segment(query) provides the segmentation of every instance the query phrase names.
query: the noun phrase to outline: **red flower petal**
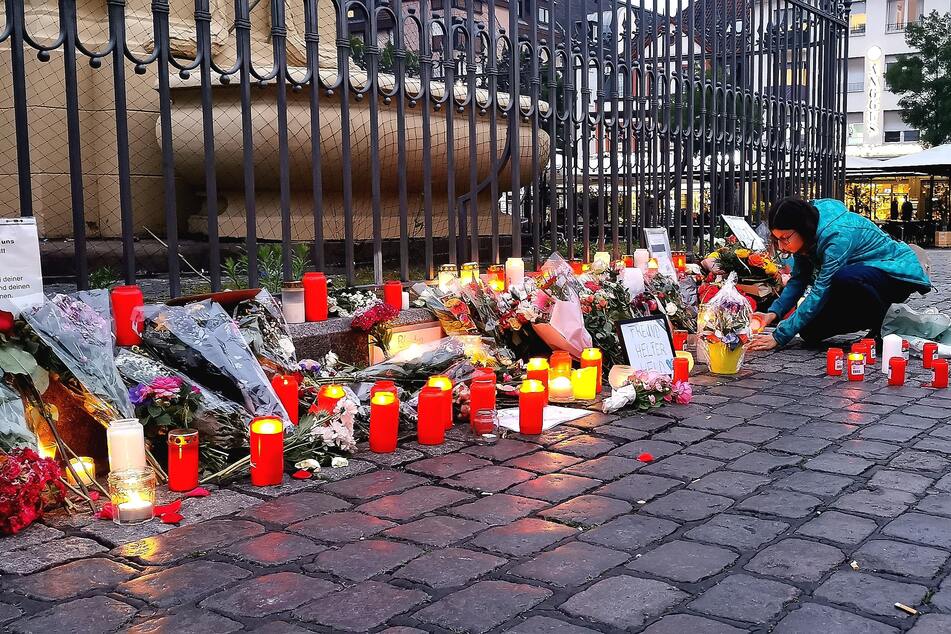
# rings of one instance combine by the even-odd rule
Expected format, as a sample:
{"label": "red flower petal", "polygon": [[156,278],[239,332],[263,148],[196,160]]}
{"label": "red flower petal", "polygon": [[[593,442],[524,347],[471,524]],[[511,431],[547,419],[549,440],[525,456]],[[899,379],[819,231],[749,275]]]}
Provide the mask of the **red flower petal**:
{"label": "red flower petal", "polygon": [[185,498],[200,497],[205,497],[210,495],[210,492],[206,489],[202,487],[198,487],[190,491],[185,494]]}
{"label": "red flower petal", "polygon": [[167,524],[176,524],[180,522],[184,517],[180,514],[176,512],[174,513],[166,513],[161,515],[161,519],[162,523]]}
{"label": "red flower petal", "polygon": [[96,519],[109,520],[113,520],[113,509],[112,504],[107,502],[95,515]]}
{"label": "red flower petal", "polygon": [[293,478],[302,480],[311,478],[314,475],[309,471],[301,469],[293,473],[292,476]]}
{"label": "red flower petal", "polygon": [[98,491],[94,490],[90,490],[89,493],[89,498],[94,501],[98,501],[100,498],[100,494]]}
{"label": "red flower petal", "polygon": [[162,516],[166,514],[176,514],[180,509],[182,501],[180,499],[165,505],[161,505],[155,506],[154,511],[154,515],[158,516]]}
{"label": "red flower petal", "polygon": [[651,454],[647,452],[643,452],[637,456],[637,460],[643,462],[648,463],[646,462],[651,462],[655,459]]}

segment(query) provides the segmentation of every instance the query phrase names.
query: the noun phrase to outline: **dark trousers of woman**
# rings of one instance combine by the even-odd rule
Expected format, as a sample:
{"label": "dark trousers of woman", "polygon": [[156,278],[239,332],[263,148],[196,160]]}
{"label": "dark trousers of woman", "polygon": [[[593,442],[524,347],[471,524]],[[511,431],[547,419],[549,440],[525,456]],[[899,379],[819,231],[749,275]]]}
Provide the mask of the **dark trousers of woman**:
{"label": "dark trousers of woman", "polygon": [[835,274],[827,291],[827,300],[818,314],[801,330],[800,335],[807,345],[818,343],[827,338],[838,335],[860,331],[868,330],[871,337],[880,338],[880,331],[886,312],[892,304],[905,302],[918,287],[910,283],[898,280],[881,270],[874,267],[859,264],[844,266]]}

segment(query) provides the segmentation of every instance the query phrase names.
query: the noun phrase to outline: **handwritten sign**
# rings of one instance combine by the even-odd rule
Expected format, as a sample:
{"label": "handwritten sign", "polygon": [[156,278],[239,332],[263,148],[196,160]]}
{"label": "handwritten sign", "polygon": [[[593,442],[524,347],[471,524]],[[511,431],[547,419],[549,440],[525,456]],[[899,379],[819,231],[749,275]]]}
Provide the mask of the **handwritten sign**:
{"label": "handwritten sign", "polygon": [[0,220],[0,306],[14,304],[22,308],[43,302],[43,286],[37,227],[35,218],[8,218]]}
{"label": "handwritten sign", "polygon": [[743,217],[726,215],[721,217],[742,245],[755,250],[766,250],[766,245],[764,241]]}
{"label": "handwritten sign", "polygon": [[638,370],[647,370],[665,374],[672,374],[673,370],[674,349],[672,339],[667,320],[662,316],[650,316],[622,321],[617,324],[619,338],[622,344],[628,365]]}
{"label": "handwritten sign", "polygon": [[677,275],[676,270],[673,264],[671,248],[668,233],[666,228],[645,228],[644,231],[646,243],[652,257],[656,259],[658,263],[658,270],[665,275],[677,279]]}
{"label": "handwritten sign", "polygon": [[[392,329],[388,348],[391,356],[395,355],[408,350],[413,346],[422,346],[443,338],[443,331],[439,322],[427,322],[423,323],[399,326]],[[380,349],[374,346],[370,346],[370,364],[380,363],[385,359]]]}

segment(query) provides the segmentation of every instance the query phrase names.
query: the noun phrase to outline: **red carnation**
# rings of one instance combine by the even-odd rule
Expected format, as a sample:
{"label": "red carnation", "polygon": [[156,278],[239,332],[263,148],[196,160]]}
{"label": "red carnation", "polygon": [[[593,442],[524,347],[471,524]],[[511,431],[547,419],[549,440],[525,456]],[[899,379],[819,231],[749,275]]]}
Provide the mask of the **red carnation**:
{"label": "red carnation", "polygon": [[354,316],[351,323],[352,328],[366,332],[368,332],[379,324],[391,321],[397,317],[398,313],[397,309],[385,303],[379,302]]}
{"label": "red carnation", "polygon": [[42,516],[46,506],[56,503],[65,495],[65,487],[61,479],[62,473],[56,462],[48,458],[40,458],[35,451],[25,448],[0,456],[0,534],[14,534],[27,527]]}
{"label": "red carnation", "polygon": [[0,311],[0,332],[5,334],[9,334],[12,330],[14,325],[14,318],[12,313],[4,311]]}

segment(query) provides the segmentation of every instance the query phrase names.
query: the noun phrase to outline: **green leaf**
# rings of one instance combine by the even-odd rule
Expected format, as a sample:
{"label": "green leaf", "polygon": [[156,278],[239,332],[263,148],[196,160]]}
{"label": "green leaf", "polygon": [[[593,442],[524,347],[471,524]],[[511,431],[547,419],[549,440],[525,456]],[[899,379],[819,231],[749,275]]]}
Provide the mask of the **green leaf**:
{"label": "green leaf", "polygon": [[30,354],[18,347],[8,343],[0,348],[0,367],[5,373],[27,375],[32,375],[36,370],[38,366],[34,358]]}

